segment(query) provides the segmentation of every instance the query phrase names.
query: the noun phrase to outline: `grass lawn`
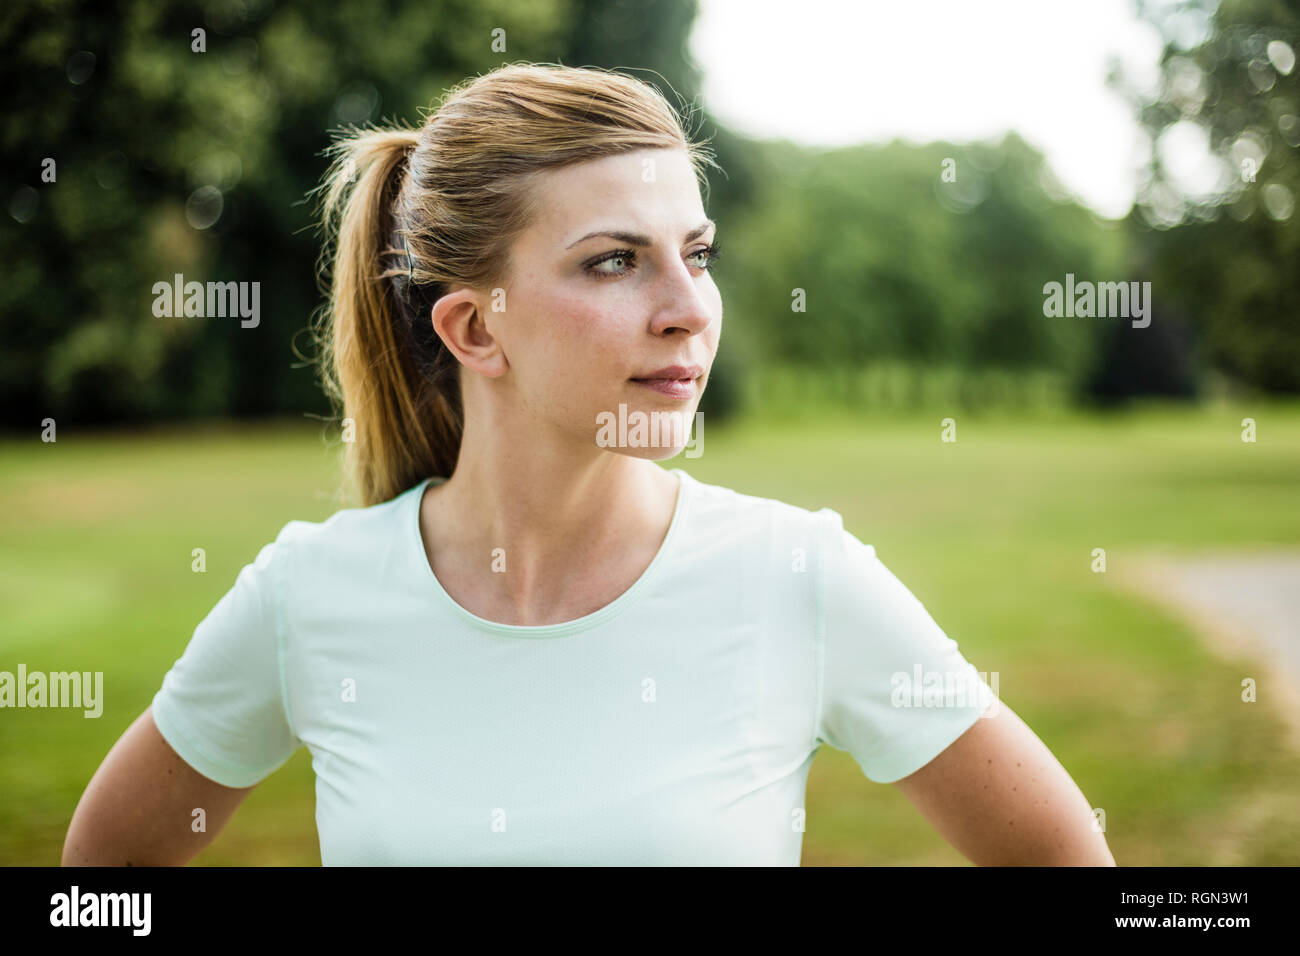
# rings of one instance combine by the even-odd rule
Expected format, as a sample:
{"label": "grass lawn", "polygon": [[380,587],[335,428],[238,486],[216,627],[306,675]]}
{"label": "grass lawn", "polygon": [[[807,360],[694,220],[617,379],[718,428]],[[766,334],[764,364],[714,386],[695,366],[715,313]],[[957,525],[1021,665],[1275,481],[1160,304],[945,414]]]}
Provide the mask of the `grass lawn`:
{"label": "grass lawn", "polygon": [[[1156,407],[1114,417],[956,413],[957,442],[940,442],[940,420],[952,412],[881,416],[838,413],[705,429],[702,457],[671,460],[702,480],[816,509],[831,506],[913,592],[980,671],[998,671],[1000,696],[1037,731],[1104,815],[1109,843],[1120,865],[1300,864],[1300,763],[1262,681],[1259,704],[1240,702],[1241,677],[1258,673],[1253,663],[1219,657],[1182,620],[1117,586],[1127,563],[1148,552],[1300,547],[1300,406],[1259,405],[1189,411]],[[101,719],[85,719],[79,710],[2,710],[0,718],[0,865],[57,865],[65,829],[81,792],[111,745],[144,708],[203,616],[288,519],[322,520],[335,510],[336,461],[317,425],[287,422],[253,426],[199,425],[145,432],[60,433],[56,444],[6,438],[0,446],[0,670],[103,670],[106,701]],[[810,773],[804,864],[965,864],[893,788],[866,781],[850,756],[824,747]],[[310,755],[304,748],[251,795],[197,865],[319,864]],[[1242,443],[1240,421],[1248,415],[1258,422],[1258,442]],[[191,550],[206,550],[207,574],[191,572]],[[1106,549],[1106,573],[1092,572],[1093,548]]]}

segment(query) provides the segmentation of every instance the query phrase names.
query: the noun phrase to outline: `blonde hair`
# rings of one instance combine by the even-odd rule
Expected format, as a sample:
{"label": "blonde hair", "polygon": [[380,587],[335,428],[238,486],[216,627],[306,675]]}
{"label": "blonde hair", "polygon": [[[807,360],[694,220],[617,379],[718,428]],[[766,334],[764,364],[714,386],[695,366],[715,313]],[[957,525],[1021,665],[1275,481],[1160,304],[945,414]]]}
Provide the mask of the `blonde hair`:
{"label": "blonde hair", "polygon": [[328,278],[329,299],[316,326],[321,381],[337,412],[352,420],[353,440],[344,444],[345,498],[365,506],[386,501],[429,476],[451,476],[464,428],[458,362],[432,329],[431,306],[455,285],[486,289],[508,273],[508,248],[531,220],[530,181],[540,171],[634,149],[685,148],[707,195],[704,167],[717,165],[709,148],[686,137],[678,115],[655,86],[607,69],[511,63],[451,88],[420,128],[356,129],[330,147],[334,162],[319,189],[326,239],[321,273]]}

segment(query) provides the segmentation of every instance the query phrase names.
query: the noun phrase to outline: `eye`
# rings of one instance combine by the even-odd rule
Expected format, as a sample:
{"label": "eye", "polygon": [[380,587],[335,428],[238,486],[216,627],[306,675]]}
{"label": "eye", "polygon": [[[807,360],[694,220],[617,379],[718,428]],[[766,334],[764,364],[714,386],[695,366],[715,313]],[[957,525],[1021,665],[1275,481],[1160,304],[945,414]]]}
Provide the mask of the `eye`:
{"label": "eye", "polygon": [[[621,249],[609,253],[588,264],[585,270],[592,275],[599,277],[613,277],[624,274],[626,270],[618,267],[626,265],[628,270],[635,265],[635,251],[628,249]],[[597,268],[607,263],[614,263],[616,267],[614,270]]]}
{"label": "eye", "polygon": [[703,261],[699,263],[699,267],[706,270],[710,268],[720,256],[720,248],[716,242],[704,248],[695,251],[689,258],[698,258],[703,257]]}

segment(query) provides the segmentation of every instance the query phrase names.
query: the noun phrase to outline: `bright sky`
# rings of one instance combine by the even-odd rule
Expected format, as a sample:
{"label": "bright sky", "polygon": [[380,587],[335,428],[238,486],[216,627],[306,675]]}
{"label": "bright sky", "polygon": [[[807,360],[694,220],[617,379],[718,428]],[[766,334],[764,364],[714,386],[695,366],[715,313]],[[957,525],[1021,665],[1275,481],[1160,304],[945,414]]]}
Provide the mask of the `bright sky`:
{"label": "bright sky", "polygon": [[713,114],[732,129],[757,138],[782,138],[828,146],[902,138],[916,142],[981,140],[1015,129],[1044,153],[1060,181],[1082,201],[1109,218],[1123,217],[1134,199],[1135,170],[1151,147],[1123,100],[1105,86],[1108,57],[1113,54],[1150,90],[1161,47],[1156,31],[1136,19],[1129,0],[756,0],[699,0],[699,14],[689,47],[704,71],[703,99]]}

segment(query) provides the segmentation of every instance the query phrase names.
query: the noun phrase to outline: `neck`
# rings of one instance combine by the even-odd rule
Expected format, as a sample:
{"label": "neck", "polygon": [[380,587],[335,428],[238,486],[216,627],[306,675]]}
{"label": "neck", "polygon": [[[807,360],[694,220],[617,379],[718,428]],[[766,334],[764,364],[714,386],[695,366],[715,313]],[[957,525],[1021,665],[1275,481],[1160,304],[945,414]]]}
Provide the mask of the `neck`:
{"label": "neck", "polygon": [[453,476],[426,500],[421,520],[436,551],[462,558],[468,567],[488,569],[495,549],[504,548],[507,574],[487,576],[484,585],[500,591],[522,619],[562,595],[589,585],[591,579],[618,567],[633,576],[648,563],[662,543],[677,502],[678,480],[652,461],[617,454],[571,436],[549,432],[533,421],[519,426],[503,420],[477,429],[468,418]]}

